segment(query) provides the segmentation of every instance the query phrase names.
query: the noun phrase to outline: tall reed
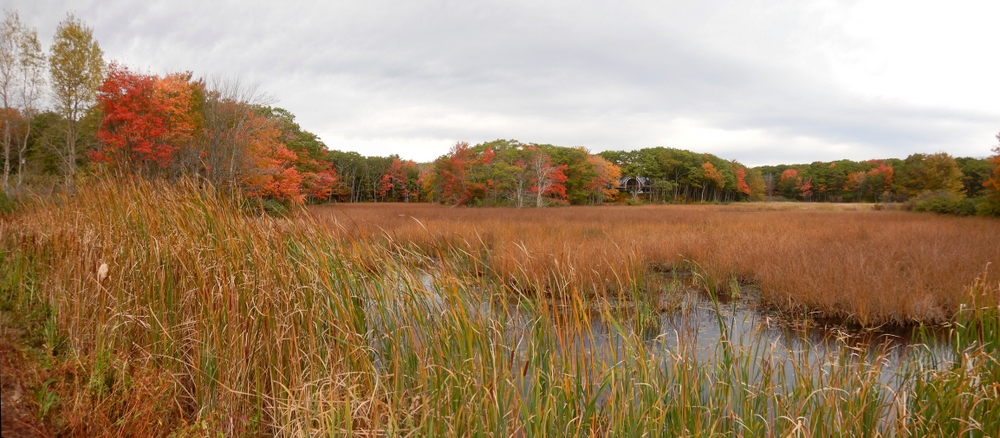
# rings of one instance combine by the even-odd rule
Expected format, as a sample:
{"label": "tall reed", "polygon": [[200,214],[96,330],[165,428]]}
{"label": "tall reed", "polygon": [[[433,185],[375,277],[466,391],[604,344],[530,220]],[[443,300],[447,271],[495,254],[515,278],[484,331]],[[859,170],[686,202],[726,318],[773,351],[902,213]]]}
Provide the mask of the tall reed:
{"label": "tall reed", "polygon": [[[845,346],[822,353],[804,349],[789,355],[778,352],[764,337],[746,344],[726,337],[711,358],[698,357],[690,343],[668,350],[661,339],[643,337],[644,307],[615,305],[642,298],[642,257],[651,248],[619,244],[629,263],[608,260],[619,298],[589,294],[575,276],[582,267],[570,258],[555,257],[542,276],[529,261],[508,268],[524,275],[511,281],[497,270],[489,248],[469,243],[473,237],[489,243],[487,233],[433,236],[433,225],[422,219],[432,237],[415,245],[388,227],[381,236],[345,226],[334,229],[302,212],[292,220],[249,214],[240,201],[188,184],[177,186],[132,180],[92,183],[72,199],[40,199],[22,213],[0,220],[0,297],[19,311],[43,305],[52,309],[54,328],[66,338],[64,352],[76,364],[61,408],[65,416],[82,416],[62,424],[64,433],[85,436],[193,434],[204,428],[225,436],[384,435],[463,436],[601,435],[606,436],[750,436],[907,435],[938,431],[987,436],[997,424],[996,307],[1000,284],[984,276],[975,285],[976,311],[955,320],[963,359],[953,366],[914,368],[886,382],[888,354],[871,355]],[[934,429],[941,419],[956,419],[942,429]],[[962,228],[988,225],[968,221]]]}

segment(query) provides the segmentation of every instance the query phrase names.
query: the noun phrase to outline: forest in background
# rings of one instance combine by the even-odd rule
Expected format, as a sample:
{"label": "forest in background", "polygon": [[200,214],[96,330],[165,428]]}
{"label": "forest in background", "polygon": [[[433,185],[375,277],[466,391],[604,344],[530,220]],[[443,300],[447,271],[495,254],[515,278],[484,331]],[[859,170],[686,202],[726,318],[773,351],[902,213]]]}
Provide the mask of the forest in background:
{"label": "forest in background", "polygon": [[[42,50],[36,34],[9,12],[0,29],[3,165],[0,216],[0,430],[2,436],[619,436],[987,436],[1000,429],[1000,275],[990,266],[1000,259],[1000,220],[873,210],[871,204],[822,205],[818,202],[878,201],[876,208],[899,207],[964,214],[1000,212],[1000,147],[986,160],[917,153],[901,160],[844,161],[751,168],[713,155],[663,147],[594,153],[582,148],[499,140],[475,145],[460,142],[430,164],[334,150],[247,84],[184,73],[151,74],[105,60],[91,30],[71,15],[60,24],[48,52]],[[444,205],[513,206],[668,203],[700,204],[551,208],[449,208]],[[319,204],[284,215],[262,215],[292,205]],[[710,204],[758,200],[802,201],[729,205]]]}
{"label": "forest in background", "polygon": [[338,202],[436,202],[454,205],[501,206],[592,205],[606,203],[670,203],[788,200],[819,202],[906,202],[908,208],[946,213],[1000,215],[1000,146],[992,158],[953,157],[944,152],[913,154],[904,159],[851,160],[751,167],[710,154],[663,147],[594,153],[584,148],[499,140],[473,145],[460,142],[432,163],[417,163],[394,155],[383,157],[329,149],[316,135],[300,127],[291,112],[272,105],[254,85],[218,78],[198,78],[188,71],[157,75],[105,60],[91,29],[70,14],[58,27],[50,49],[43,51],[35,30],[23,26],[15,12],[6,13],[0,46],[0,96],[2,100],[3,192],[8,198],[27,191],[50,191],[59,185],[71,193],[77,178],[108,173],[172,179],[193,178],[258,199],[283,204]]}

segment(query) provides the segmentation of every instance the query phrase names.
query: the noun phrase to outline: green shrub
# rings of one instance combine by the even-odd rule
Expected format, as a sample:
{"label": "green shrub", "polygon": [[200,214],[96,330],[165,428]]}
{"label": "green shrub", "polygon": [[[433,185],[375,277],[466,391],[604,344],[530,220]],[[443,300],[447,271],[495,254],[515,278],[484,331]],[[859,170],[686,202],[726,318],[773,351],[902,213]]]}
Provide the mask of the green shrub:
{"label": "green shrub", "polygon": [[16,210],[17,205],[14,200],[9,197],[2,192],[0,192],[0,215],[4,215],[11,214]]}
{"label": "green shrub", "polygon": [[980,201],[977,206],[977,214],[984,216],[991,216],[1000,217],[1000,199],[986,198]]}
{"label": "green shrub", "polygon": [[925,191],[917,197],[907,202],[907,208],[916,211],[921,212],[925,211],[943,214],[968,215],[976,215],[978,200],[964,197],[964,195],[948,191],[941,190],[939,191]]}

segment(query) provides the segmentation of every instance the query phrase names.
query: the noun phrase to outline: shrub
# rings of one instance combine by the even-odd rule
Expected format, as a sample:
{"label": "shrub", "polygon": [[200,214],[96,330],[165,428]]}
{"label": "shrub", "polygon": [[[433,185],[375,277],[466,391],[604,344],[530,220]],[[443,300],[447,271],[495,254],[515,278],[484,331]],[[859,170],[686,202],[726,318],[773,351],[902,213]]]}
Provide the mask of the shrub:
{"label": "shrub", "polygon": [[990,198],[986,198],[981,200],[976,207],[977,214],[984,216],[991,216],[1000,217],[1000,200]]}
{"label": "shrub", "polygon": [[2,192],[0,192],[0,215],[6,215],[10,214],[14,212],[17,206],[15,201]]}
{"label": "shrub", "polygon": [[976,199],[966,198],[964,195],[944,190],[937,191],[926,191],[915,198],[907,202],[907,209],[920,212],[926,211],[943,214],[970,215],[976,214],[978,201]]}

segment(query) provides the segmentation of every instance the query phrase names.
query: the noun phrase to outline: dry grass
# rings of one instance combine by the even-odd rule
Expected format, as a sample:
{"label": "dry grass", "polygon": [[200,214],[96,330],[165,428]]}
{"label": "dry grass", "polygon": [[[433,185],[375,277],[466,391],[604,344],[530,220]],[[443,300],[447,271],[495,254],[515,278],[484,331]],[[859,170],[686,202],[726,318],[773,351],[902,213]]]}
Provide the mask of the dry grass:
{"label": "dry grass", "polygon": [[415,244],[431,256],[443,248],[460,248],[478,260],[471,268],[495,275],[518,290],[545,283],[550,288],[600,292],[641,281],[649,268],[691,264],[721,287],[735,281],[758,283],[768,304],[788,310],[820,311],[825,316],[846,318],[865,325],[945,321],[957,310],[966,289],[992,263],[987,279],[995,282],[1000,275],[1000,221],[984,218],[967,218],[889,211],[874,211],[854,205],[774,203],[707,206],[578,207],[543,209],[452,208],[425,204],[345,204],[312,208],[316,218],[343,236]]}
{"label": "dry grass", "polygon": [[[568,300],[547,300],[544,294],[509,301],[512,288],[566,292],[643,286],[648,264],[695,260],[703,272],[725,278],[727,269],[789,265],[758,254],[808,252],[810,246],[832,248],[845,239],[809,242],[781,236],[771,228],[808,230],[816,222],[857,239],[851,218],[875,241],[892,230],[916,235],[907,249],[935,243],[932,237],[942,234],[940,254],[971,235],[995,240],[995,223],[917,215],[868,216],[861,212],[730,213],[710,207],[511,210],[457,210],[425,205],[331,207],[291,220],[247,214],[240,201],[190,185],[111,180],[81,185],[78,197],[38,200],[33,206],[0,220],[0,313],[33,320],[32,362],[45,371],[26,383],[43,428],[59,436],[654,436],[983,436],[1000,429],[1000,381],[998,297],[1000,281],[982,279],[966,292],[972,309],[956,316],[952,344],[959,362],[942,367],[917,352],[892,387],[879,379],[890,362],[888,354],[870,356],[848,346],[816,358],[807,349],[784,358],[766,338],[746,345],[720,339],[716,354],[705,363],[688,348],[669,350],[628,325],[638,319],[638,306],[594,310],[579,301],[550,312]],[[621,341],[604,351],[594,351],[597,317]],[[769,277],[747,269],[765,286]],[[612,226],[599,225],[614,218],[629,219]]]}

